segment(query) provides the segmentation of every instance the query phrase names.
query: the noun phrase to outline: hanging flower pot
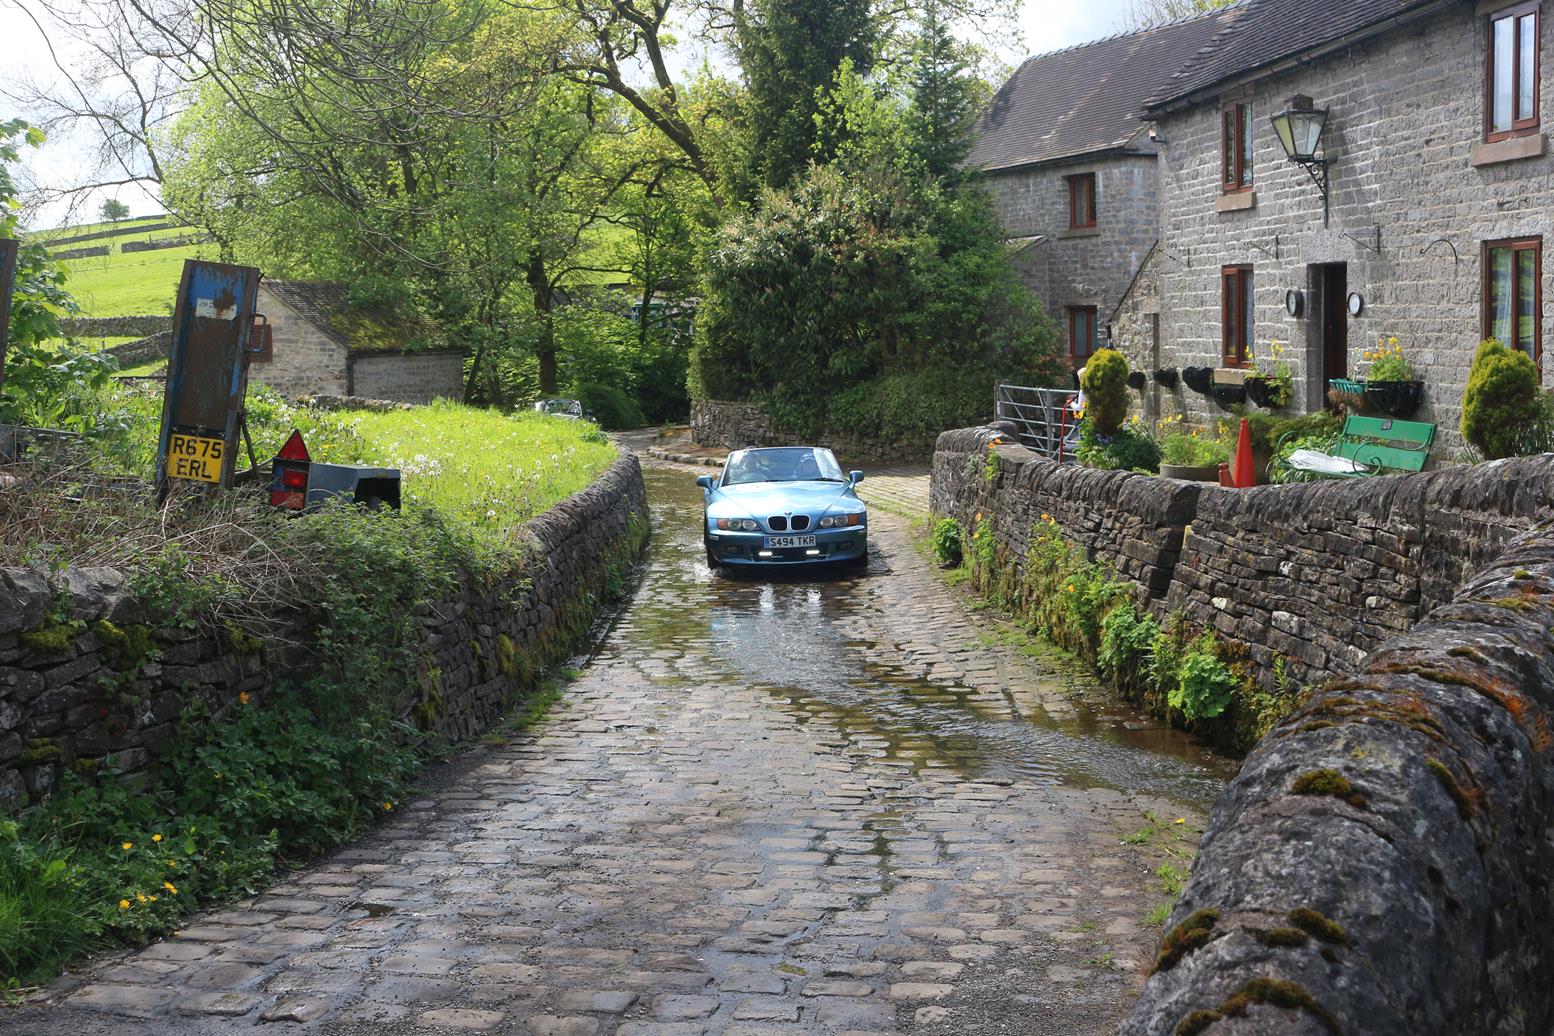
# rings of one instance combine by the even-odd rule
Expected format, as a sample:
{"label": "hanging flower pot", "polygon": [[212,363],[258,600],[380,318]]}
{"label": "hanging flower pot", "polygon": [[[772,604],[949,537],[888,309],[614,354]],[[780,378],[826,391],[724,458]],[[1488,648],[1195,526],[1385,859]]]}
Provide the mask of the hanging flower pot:
{"label": "hanging flower pot", "polygon": [[1346,410],[1353,414],[1363,414],[1371,408],[1366,396],[1366,382],[1362,379],[1329,379],[1328,400],[1332,406]]}
{"label": "hanging flower pot", "polygon": [[1265,377],[1249,375],[1245,380],[1244,385],[1246,397],[1253,403],[1259,407],[1268,408],[1272,407],[1270,391],[1272,387],[1269,381]]}
{"label": "hanging flower pot", "polygon": [[1205,367],[1184,367],[1181,372],[1182,381],[1187,387],[1200,394],[1210,395],[1212,380],[1212,369]]}
{"label": "hanging flower pot", "polygon": [[1178,370],[1175,368],[1163,368],[1155,371],[1153,376],[1156,383],[1168,389],[1172,388],[1178,383]]}
{"label": "hanging flower pot", "polygon": [[1127,377],[1126,382],[1129,387],[1137,391],[1142,391],[1145,387],[1147,383],[1147,377],[1143,371],[1131,371]]}
{"label": "hanging flower pot", "polygon": [[1422,402],[1424,381],[1367,381],[1365,387],[1365,399],[1374,407],[1394,418],[1407,419],[1412,417]]}
{"label": "hanging flower pot", "polygon": [[1244,404],[1247,400],[1247,387],[1243,384],[1212,384],[1210,394],[1215,401],[1222,409],[1229,410],[1236,406]]}

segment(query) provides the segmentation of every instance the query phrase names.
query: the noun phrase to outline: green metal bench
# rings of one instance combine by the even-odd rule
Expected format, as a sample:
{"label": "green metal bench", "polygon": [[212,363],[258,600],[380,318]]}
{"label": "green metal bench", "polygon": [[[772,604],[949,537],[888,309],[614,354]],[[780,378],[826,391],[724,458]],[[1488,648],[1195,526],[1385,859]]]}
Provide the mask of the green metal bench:
{"label": "green metal bench", "polygon": [[[1417,472],[1423,469],[1435,436],[1436,426],[1430,423],[1353,415],[1346,418],[1336,445],[1327,453],[1310,450],[1296,450],[1283,462],[1290,468],[1320,477],[1350,478],[1367,477],[1399,472]],[[1280,440],[1279,448],[1289,440],[1287,436]],[[1283,450],[1276,448],[1276,457]]]}

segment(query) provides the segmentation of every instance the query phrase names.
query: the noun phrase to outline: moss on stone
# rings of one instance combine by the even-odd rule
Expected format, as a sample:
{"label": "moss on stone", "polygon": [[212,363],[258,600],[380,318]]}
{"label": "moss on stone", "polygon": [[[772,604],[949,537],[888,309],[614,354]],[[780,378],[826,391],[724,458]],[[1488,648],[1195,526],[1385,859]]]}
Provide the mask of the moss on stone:
{"label": "moss on stone", "polygon": [[506,676],[510,678],[515,677],[517,672],[515,645],[512,639],[506,633],[498,635],[496,639],[496,651],[499,670]]}
{"label": "moss on stone", "polygon": [[1454,802],[1462,819],[1470,820],[1473,812],[1472,803],[1449,767],[1438,759],[1429,756],[1424,763]]}
{"label": "moss on stone", "polygon": [[250,655],[260,652],[263,648],[264,642],[261,638],[248,636],[236,622],[229,620],[224,623],[225,632],[230,646],[241,655]]}
{"label": "moss on stone", "polygon": [[59,747],[52,739],[46,738],[28,739],[24,744],[18,761],[23,764],[35,764],[54,761],[60,758],[62,753]]}
{"label": "moss on stone", "polygon": [[1339,925],[1315,909],[1308,907],[1297,907],[1289,912],[1286,917],[1290,924],[1322,942],[1337,945],[1349,945],[1348,937]]}
{"label": "moss on stone", "polygon": [[1223,1015],[1216,1011],[1195,1009],[1179,1021],[1174,1031],[1174,1036],[1198,1036],[1214,1023],[1223,1019]]}
{"label": "moss on stone", "polygon": [[1284,927],[1276,927],[1271,929],[1252,929],[1251,933],[1254,939],[1266,947],[1295,947],[1304,945],[1309,941],[1306,933],[1298,928]]}
{"label": "moss on stone", "polygon": [[1356,808],[1366,808],[1366,799],[1357,792],[1347,778],[1334,769],[1325,768],[1306,772],[1298,776],[1292,786],[1292,793],[1298,795],[1337,798]]}
{"label": "moss on stone", "polygon": [[431,730],[439,719],[445,715],[446,709],[443,694],[442,670],[435,666],[428,666],[426,670],[426,679],[422,682],[421,697],[415,709],[417,724],[422,730]]}
{"label": "moss on stone", "polygon": [[1485,657],[1474,647],[1465,645],[1461,645],[1450,648],[1447,652],[1447,656],[1452,657],[1464,658],[1482,663],[1486,662]]}
{"label": "moss on stone", "polygon": [[136,624],[121,627],[107,620],[101,620],[92,624],[91,629],[110,656],[115,669],[122,672],[136,670],[156,653],[156,645],[149,626]]}
{"label": "moss on stone", "polygon": [[1161,943],[1155,966],[1156,972],[1170,970],[1186,956],[1211,940],[1214,927],[1221,913],[1215,908],[1204,908],[1191,914],[1167,933]]}
{"label": "moss on stone", "polygon": [[80,623],[54,620],[37,630],[20,634],[19,641],[32,652],[44,655],[61,655],[68,651],[81,627]]}
{"label": "moss on stone", "polygon": [[1248,1008],[1258,1004],[1294,1010],[1303,1010],[1323,1023],[1331,1032],[1338,1033],[1339,1027],[1336,1018],[1318,1003],[1304,987],[1292,981],[1269,978],[1251,979],[1221,1004],[1218,1010],[1223,1016],[1236,1017],[1244,1015]]}

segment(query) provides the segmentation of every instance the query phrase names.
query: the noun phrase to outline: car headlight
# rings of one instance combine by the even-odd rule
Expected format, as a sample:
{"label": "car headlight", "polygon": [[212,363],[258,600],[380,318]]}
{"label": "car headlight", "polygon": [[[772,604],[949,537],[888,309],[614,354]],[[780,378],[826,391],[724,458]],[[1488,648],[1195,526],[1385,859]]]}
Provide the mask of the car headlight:
{"label": "car headlight", "polygon": [[758,523],[751,519],[718,519],[716,523],[718,529],[724,531],[758,531],[759,527]]}
{"label": "car headlight", "polygon": [[819,523],[819,528],[837,528],[857,526],[862,523],[862,515],[858,513],[836,515],[829,515],[822,518]]}

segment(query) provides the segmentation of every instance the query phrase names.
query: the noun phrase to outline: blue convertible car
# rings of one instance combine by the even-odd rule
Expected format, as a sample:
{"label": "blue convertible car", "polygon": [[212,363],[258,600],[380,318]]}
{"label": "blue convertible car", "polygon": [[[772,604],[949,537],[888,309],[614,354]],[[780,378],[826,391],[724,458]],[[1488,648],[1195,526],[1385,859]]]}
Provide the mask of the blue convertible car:
{"label": "blue convertible car", "polygon": [[800,564],[822,562],[862,566],[867,563],[867,518],[865,505],[856,495],[855,486],[864,476],[860,470],[844,475],[830,449],[805,447],[782,447],[740,450],[730,454],[720,476],[703,476],[696,481],[705,491],[705,542],[708,566],[733,565]]}

